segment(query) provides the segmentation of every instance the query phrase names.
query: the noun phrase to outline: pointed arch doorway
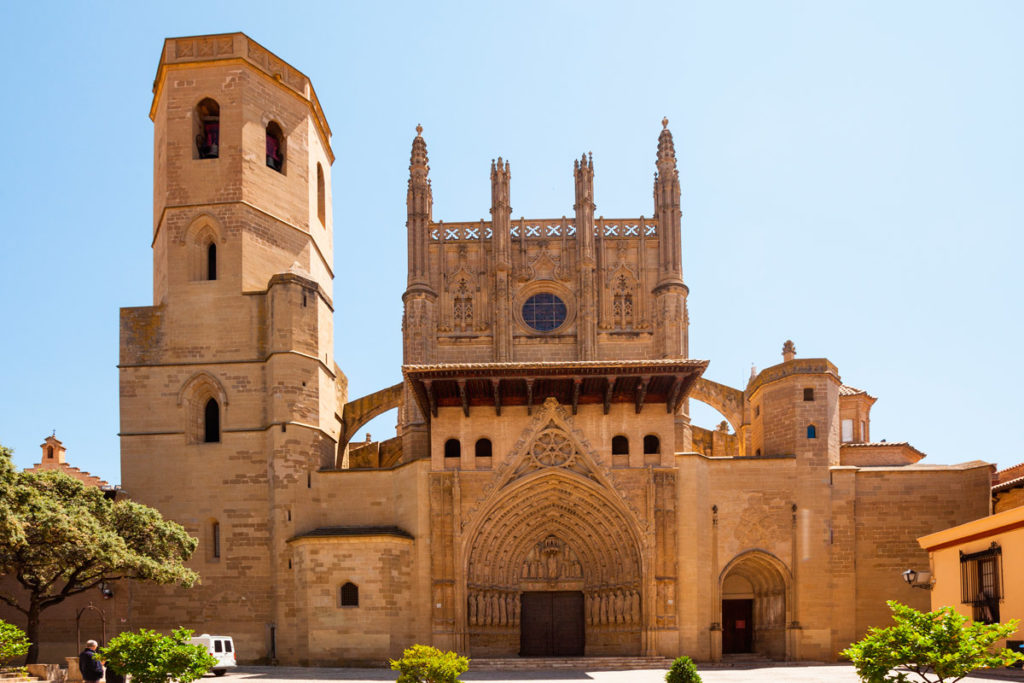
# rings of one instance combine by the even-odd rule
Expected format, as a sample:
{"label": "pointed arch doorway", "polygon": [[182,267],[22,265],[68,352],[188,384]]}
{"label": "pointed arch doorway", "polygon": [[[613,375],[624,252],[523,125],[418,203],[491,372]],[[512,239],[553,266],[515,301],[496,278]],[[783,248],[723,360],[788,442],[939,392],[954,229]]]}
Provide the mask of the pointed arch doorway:
{"label": "pointed arch doorway", "polygon": [[509,486],[481,517],[483,521],[470,537],[466,566],[467,632],[471,656],[518,656],[638,655],[642,653],[642,560],[638,536],[626,515],[597,483],[563,470],[545,470],[523,478]]}
{"label": "pointed arch doorway", "polygon": [[783,563],[771,554],[756,549],[741,554],[732,560],[722,573],[720,581],[722,641],[722,655],[756,653],[772,659],[788,660],[786,630],[792,603],[789,595],[791,584],[790,573]]}

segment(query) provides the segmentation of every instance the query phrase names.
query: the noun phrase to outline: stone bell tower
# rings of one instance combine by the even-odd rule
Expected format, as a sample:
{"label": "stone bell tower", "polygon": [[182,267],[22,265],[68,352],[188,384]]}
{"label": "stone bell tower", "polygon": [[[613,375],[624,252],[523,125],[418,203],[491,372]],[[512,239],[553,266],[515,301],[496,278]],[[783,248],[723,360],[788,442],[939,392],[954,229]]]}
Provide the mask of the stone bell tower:
{"label": "stone bell tower", "polygon": [[120,363],[122,478],[131,496],[186,526],[201,542],[190,564],[202,575],[201,587],[139,602],[133,626],[174,627],[160,619],[187,612],[201,631],[230,631],[247,658],[271,657],[294,646],[276,626],[293,599],[286,580],[291,563],[285,541],[310,522],[317,493],[312,481],[319,468],[333,467],[339,431],[338,405],[345,400],[345,381],[333,360],[333,252],[330,187],[330,130],[309,79],[242,33],[167,39],[156,73],[150,116],[154,123],[153,306],[121,309]]}

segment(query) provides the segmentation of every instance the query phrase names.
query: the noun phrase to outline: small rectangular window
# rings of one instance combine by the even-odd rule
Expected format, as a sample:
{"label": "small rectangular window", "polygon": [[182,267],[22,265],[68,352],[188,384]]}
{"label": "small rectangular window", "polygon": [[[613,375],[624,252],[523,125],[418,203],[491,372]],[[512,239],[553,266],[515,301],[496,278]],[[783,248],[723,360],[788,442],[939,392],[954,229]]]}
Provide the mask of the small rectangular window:
{"label": "small rectangular window", "polygon": [[860,423],[861,431],[860,435],[861,441],[868,442],[869,438],[867,426],[867,422],[863,420]]}
{"label": "small rectangular window", "polygon": [[225,652],[231,653],[233,650],[232,640],[227,640],[225,641],[224,642],[224,646]]}
{"label": "small rectangular window", "polygon": [[804,388],[803,393],[803,401],[814,401],[814,388]]}
{"label": "small rectangular window", "polygon": [[223,648],[222,641],[220,640],[214,640],[214,651],[218,653],[219,653],[223,652]]}
{"label": "small rectangular window", "polygon": [[961,567],[962,603],[973,605],[973,620],[989,624],[1000,622],[999,604],[1003,597],[1002,584],[1001,547],[994,543],[987,549],[976,553],[965,554],[961,551],[960,557]]}
{"label": "small rectangular window", "polygon": [[759,406],[755,406],[754,416],[756,418],[760,416],[760,406],[758,405]]}
{"label": "small rectangular window", "polygon": [[853,419],[843,419],[842,422],[842,442],[853,442]]}

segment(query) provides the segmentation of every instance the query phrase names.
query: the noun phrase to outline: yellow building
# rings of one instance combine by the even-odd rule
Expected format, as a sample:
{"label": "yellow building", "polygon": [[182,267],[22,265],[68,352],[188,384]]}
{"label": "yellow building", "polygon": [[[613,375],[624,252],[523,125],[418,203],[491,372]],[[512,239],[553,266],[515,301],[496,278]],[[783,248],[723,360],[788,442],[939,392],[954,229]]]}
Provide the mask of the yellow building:
{"label": "yellow building", "polygon": [[[120,367],[122,484],[133,498],[184,524],[201,542],[192,562],[203,583],[190,591],[137,585],[118,590],[118,628],[185,626],[234,636],[240,660],[308,664],[379,662],[418,641],[474,656],[557,655],[692,656],[703,661],[751,651],[773,659],[826,660],[887,618],[886,598],[927,608],[927,596],[902,582],[902,569],[925,560],[916,537],[989,514],[990,465],[929,466],[909,443],[870,442],[870,410],[877,399],[842,382],[838,368],[825,358],[798,358],[792,341],[785,344],[781,361],[736,389],[702,378],[709,361],[689,358],[679,177],[673,139],[666,120],[655,138],[653,205],[626,219],[597,214],[591,157],[565,164],[576,186],[564,218],[511,218],[511,164],[500,158],[490,166],[491,209],[488,221],[440,221],[433,214],[433,191],[458,191],[431,183],[423,130],[413,138],[406,198],[408,277],[404,305],[402,383],[350,400],[346,377],[333,358],[335,311],[367,285],[333,269],[330,129],[308,77],[241,33],[169,39],[161,51],[151,111],[155,134],[153,227],[153,272],[152,305],[121,309]],[[369,419],[397,407],[398,436],[380,443],[351,441]],[[702,400],[722,413],[724,424],[710,430],[690,423],[689,402]]]}
{"label": "yellow building", "polygon": [[[918,542],[928,554],[931,577],[931,609],[950,605],[971,619],[988,623],[1005,622],[1011,619],[1024,620],[1024,506],[1018,506],[992,515],[921,537]],[[1024,633],[1019,629],[1007,646],[1018,648],[1024,639]]]}

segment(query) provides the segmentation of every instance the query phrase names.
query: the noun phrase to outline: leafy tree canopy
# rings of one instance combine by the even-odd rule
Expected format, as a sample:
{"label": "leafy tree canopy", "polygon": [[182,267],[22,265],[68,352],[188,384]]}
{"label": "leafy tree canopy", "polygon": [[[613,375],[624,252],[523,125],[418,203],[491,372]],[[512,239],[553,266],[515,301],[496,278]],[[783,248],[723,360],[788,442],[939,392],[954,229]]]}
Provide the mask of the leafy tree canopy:
{"label": "leafy tree canopy", "polygon": [[1008,666],[1024,657],[1007,649],[993,650],[994,643],[1015,633],[1019,621],[991,625],[970,621],[951,607],[944,607],[932,612],[922,613],[896,601],[888,601],[896,625],[886,628],[872,628],[865,638],[840,653],[852,661],[861,680],[867,683],[907,683],[914,681],[954,683],[976,669]]}
{"label": "leafy tree canopy", "polygon": [[75,594],[94,588],[102,582],[108,583],[124,579],[135,579],[190,587],[198,581],[198,574],[184,566],[198,544],[179,524],[163,519],[157,510],[129,501],[110,501],[99,488],[89,486],[59,471],[17,472],[11,462],[11,450],[0,446],[0,573],[13,577],[24,591],[0,591],[0,600],[27,615],[27,635],[33,644],[26,662],[34,663],[38,654],[40,612]]}

